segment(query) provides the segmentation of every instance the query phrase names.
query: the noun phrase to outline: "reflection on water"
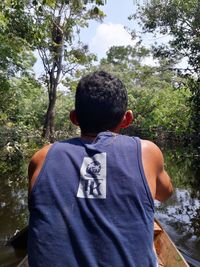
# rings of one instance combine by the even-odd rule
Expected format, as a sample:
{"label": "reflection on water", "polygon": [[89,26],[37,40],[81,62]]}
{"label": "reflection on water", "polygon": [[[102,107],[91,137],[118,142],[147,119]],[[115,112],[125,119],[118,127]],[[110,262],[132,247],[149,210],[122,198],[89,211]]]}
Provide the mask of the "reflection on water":
{"label": "reflection on water", "polygon": [[166,202],[162,204],[156,202],[156,216],[162,223],[174,242],[181,251],[191,266],[200,267],[200,155],[199,151],[192,151],[184,149],[176,148],[177,149],[165,150],[165,158],[166,168],[173,180],[173,184],[176,189],[172,197]]}
{"label": "reflection on water", "polygon": [[[192,267],[200,267],[200,162],[199,151],[193,151],[177,148],[175,149],[169,149],[165,150],[165,156],[166,168],[173,179],[173,182],[176,189],[174,194],[170,200],[163,204],[156,203],[156,216],[161,222],[177,246],[182,252]],[[5,242],[16,230],[24,227],[27,223],[27,161],[17,150],[13,155],[4,151],[0,156],[0,179],[1,183],[0,190],[0,266],[9,267],[14,266],[15,254],[14,250],[10,247],[5,247]]]}
{"label": "reflection on water", "polygon": [[16,266],[15,262],[16,258],[15,252],[13,248],[5,246],[6,241],[11,237],[16,230],[24,227],[27,223],[27,179],[26,175],[27,169],[27,165],[22,155],[18,152],[11,154],[5,151],[2,151],[0,157],[0,180],[1,184],[0,189],[0,267],[6,267]]}
{"label": "reflection on water", "polygon": [[156,216],[158,219],[164,226],[166,230],[179,249],[183,254],[188,262],[195,267],[200,267],[200,212],[200,203],[199,199],[195,199],[191,197],[189,190],[180,189],[176,189],[173,196],[166,203],[162,204],[156,202]]}

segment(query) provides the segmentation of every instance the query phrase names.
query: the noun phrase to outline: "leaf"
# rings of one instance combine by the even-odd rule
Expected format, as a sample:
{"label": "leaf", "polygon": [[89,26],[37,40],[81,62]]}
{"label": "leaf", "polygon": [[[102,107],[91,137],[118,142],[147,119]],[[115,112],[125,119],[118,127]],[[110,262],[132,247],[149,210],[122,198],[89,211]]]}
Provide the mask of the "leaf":
{"label": "leaf", "polygon": [[37,0],[33,0],[32,3],[35,7],[36,6],[38,5],[38,1]]}

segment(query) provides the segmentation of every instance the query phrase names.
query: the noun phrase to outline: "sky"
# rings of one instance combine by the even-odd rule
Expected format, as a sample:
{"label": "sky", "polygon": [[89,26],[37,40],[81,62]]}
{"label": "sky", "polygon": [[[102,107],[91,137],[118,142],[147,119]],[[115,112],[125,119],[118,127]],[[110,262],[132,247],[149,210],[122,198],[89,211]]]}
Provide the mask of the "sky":
{"label": "sky", "polygon": [[[102,23],[92,21],[87,29],[82,30],[81,35],[81,39],[84,43],[88,44],[91,52],[96,53],[99,59],[106,56],[106,53],[111,46],[118,45],[134,45],[137,40],[132,40],[131,36],[125,28],[126,27],[130,28],[131,30],[135,30],[136,34],[141,36],[144,46],[149,47],[156,41],[158,43],[166,42],[170,40],[170,36],[164,36],[158,35],[155,37],[151,34],[146,33],[141,35],[141,29],[136,20],[128,20],[128,16],[132,15],[137,12],[137,7],[136,2],[141,3],[144,1],[134,0],[107,0],[107,4],[101,8],[106,15]],[[149,58],[146,63],[153,65],[155,65],[153,58]]]}
{"label": "sky", "polygon": [[101,8],[106,15],[102,23],[92,21],[87,29],[82,30],[81,34],[81,38],[83,42],[88,44],[90,51],[96,54],[99,59],[105,56],[107,51],[111,46],[118,45],[134,45],[135,41],[131,39],[131,36],[125,28],[125,26],[132,28],[137,28],[137,24],[133,22],[128,20],[128,16],[136,11],[136,5],[134,0],[107,0],[107,4]]}

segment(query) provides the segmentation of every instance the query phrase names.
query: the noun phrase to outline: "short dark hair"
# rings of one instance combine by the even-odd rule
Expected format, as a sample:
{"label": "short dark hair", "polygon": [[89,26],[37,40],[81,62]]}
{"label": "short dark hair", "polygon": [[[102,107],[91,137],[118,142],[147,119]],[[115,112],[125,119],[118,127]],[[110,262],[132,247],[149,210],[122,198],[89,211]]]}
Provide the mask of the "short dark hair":
{"label": "short dark hair", "polygon": [[102,131],[111,130],[115,128],[119,124],[123,117],[126,111],[127,107],[128,98],[126,89],[122,81],[108,73],[104,71],[98,71],[90,74],[82,78],[79,82],[76,90],[75,101],[75,108],[77,116],[77,120],[82,132],[87,133],[98,133]]}

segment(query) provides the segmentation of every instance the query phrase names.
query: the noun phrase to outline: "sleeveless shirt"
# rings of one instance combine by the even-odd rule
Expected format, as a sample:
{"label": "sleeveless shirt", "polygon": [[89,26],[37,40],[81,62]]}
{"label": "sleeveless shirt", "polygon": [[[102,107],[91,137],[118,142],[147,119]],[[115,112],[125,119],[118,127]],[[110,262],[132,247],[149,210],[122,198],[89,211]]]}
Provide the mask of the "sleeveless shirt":
{"label": "sleeveless shirt", "polygon": [[28,245],[28,257],[30,267],[153,267],[157,266],[153,245],[154,202],[143,170],[141,155],[141,144],[139,138],[126,136],[109,132],[101,132],[92,143],[87,142],[80,138],[76,138],[54,143],[48,152],[42,168],[29,197],[29,212],[30,210]]}

